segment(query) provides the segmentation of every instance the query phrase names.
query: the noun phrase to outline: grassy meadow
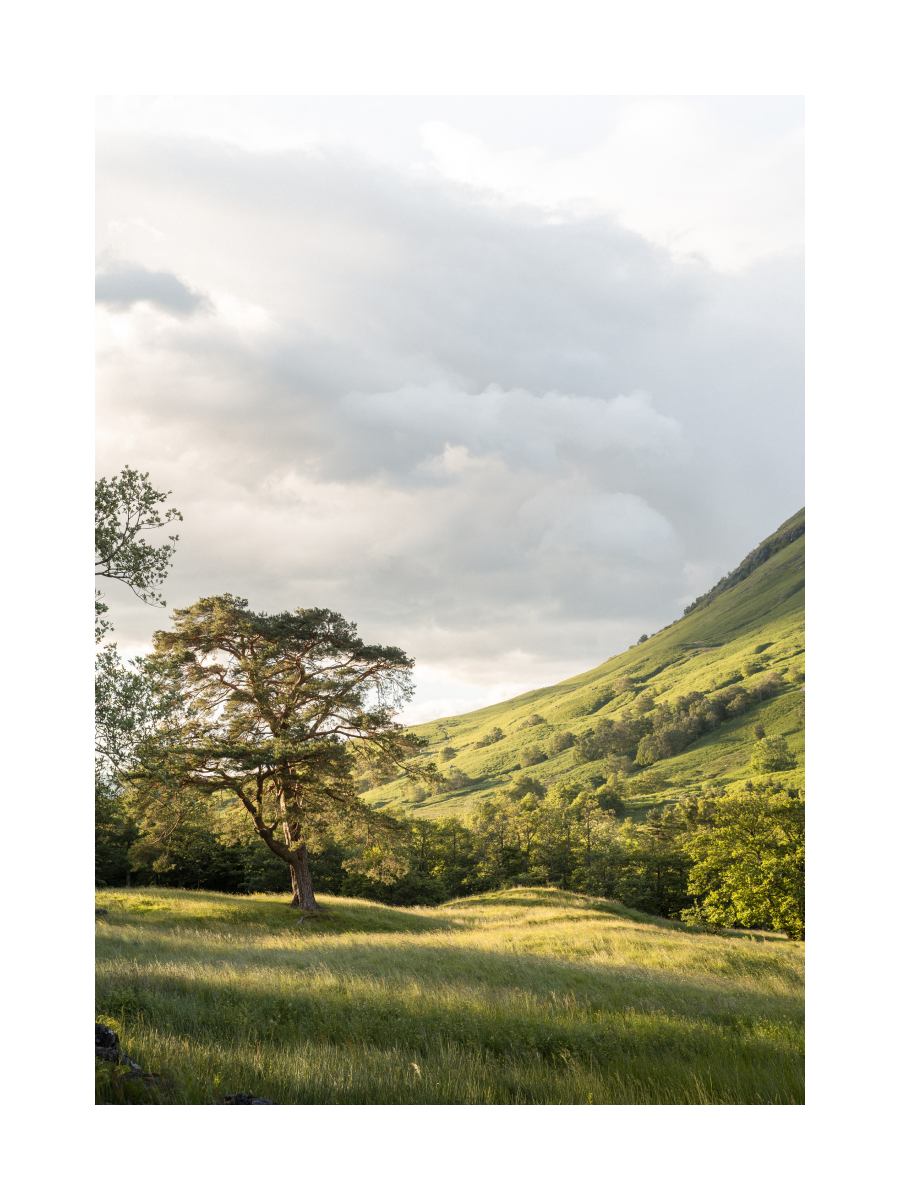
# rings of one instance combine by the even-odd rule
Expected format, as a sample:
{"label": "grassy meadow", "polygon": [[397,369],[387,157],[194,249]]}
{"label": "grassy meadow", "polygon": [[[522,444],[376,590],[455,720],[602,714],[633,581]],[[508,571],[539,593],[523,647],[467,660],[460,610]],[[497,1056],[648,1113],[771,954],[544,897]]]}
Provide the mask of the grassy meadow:
{"label": "grassy meadow", "polygon": [[284,896],[243,896],[161,889],[101,891],[96,900],[109,914],[98,919],[97,1019],[116,1028],[125,1050],[146,1070],[162,1077],[158,1087],[115,1081],[122,1069],[98,1068],[98,1103],[210,1104],[228,1093],[250,1092],[282,1104],[803,1104],[803,945],[772,933],[704,933],[609,902],[548,888],[521,888],[452,901],[436,908],[398,909],[347,897],[319,897],[330,917],[298,923]]}

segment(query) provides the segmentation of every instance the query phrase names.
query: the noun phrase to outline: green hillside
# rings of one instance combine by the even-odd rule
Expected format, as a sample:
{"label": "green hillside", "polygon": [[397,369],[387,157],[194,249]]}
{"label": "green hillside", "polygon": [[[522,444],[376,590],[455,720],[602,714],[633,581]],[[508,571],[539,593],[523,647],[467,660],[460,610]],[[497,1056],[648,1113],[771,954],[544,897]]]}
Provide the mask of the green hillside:
{"label": "green hillside", "polygon": [[[412,727],[428,744],[419,761],[436,760],[445,782],[430,794],[402,778],[369,787],[364,796],[372,805],[426,818],[465,814],[473,804],[514,783],[520,771],[545,785],[564,778],[591,788],[613,779],[624,796],[625,814],[638,819],[656,805],[699,790],[751,778],[770,777],[791,788],[802,786],[804,746],[803,726],[805,510],[800,510],[673,624],[584,674],[479,710]],[[789,753],[763,767],[751,760],[760,737]],[[639,731],[641,740],[621,752],[596,752],[605,739],[627,740],[629,728]],[[377,781],[362,779],[361,788]]]}

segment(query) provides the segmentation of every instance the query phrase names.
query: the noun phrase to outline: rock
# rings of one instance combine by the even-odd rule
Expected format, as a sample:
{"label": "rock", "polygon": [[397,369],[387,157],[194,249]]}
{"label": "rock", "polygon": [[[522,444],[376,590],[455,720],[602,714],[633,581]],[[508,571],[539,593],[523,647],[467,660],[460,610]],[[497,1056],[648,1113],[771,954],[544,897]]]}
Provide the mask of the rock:
{"label": "rock", "polygon": [[108,915],[108,910],[104,908],[100,907],[95,907],[95,916],[104,916]]}
{"label": "rock", "polygon": [[276,1104],[273,1101],[255,1096],[251,1094],[240,1093],[226,1096],[221,1100],[216,1102],[217,1104],[228,1105],[262,1104],[267,1105]]}
{"label": "rock", "polygon": [[95,1056],[117,1064],[120,1060],[120,1048],[118,1035],[110,1028],[98,1022],[95,1026]]}

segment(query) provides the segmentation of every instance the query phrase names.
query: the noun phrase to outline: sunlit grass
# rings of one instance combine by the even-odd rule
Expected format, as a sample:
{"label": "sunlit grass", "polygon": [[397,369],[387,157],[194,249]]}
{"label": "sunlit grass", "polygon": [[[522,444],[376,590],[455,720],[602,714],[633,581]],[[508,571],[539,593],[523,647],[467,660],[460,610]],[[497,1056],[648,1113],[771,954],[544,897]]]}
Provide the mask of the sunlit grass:
{"label": "sunlit grass", "polygon": [[110,911],[98,923],[98,1019],[115,1025],[128,1052],[146,1069],[164,1076],[163,1086],[148,1093],[135,1086],[115,1094],[102,1072],[99,1102],[210,1103],[226,1093],[251,1092],[285,1104],[802,1104],[802,946],[775,935],[707,935],[606,902],[535,887],[458,900],[434,909],[398,909],[354,899],[324,897],[331,920],[303,921],[277,896],[234,897],[160,889],[98,892],[97,903]]}

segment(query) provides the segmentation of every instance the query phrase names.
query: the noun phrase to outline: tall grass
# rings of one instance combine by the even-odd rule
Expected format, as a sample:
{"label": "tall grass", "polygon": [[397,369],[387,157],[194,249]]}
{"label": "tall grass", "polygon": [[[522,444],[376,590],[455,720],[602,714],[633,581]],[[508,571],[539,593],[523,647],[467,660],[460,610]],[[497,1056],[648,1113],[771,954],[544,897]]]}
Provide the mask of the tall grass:
{"label": "tall grass", "polygon": [[775,935],[706,935],[605,902],[550,889],[527,888],[450,902],[436,909],[394,909],[361,900],[327,897],[322,900],[333,920],[298,921],[281,896],[236,897],[159,889],[97,893],[109,916],[98,920],[97,1019],[116,1026],[127,1053],[162,1078],[158,1088],[116,1084],[116,1071],[98,1071],[98,1102],[209,1104],[226,1093],[249,1092],[287,1104],[802,1104],[802,946]]}

